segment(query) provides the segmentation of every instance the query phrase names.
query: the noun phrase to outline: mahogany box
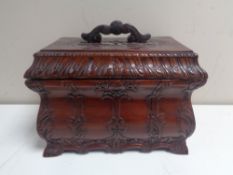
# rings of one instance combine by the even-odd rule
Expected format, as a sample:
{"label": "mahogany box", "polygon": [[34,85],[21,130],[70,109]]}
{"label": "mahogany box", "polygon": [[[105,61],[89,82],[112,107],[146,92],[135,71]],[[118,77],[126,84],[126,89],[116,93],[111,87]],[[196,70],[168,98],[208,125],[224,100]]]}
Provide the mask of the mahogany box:
{"label": "mahogany box", "polygon": [[[143,35],[132,25],[115,21],[108,25],[100,25],[87,34],[82,34],[82,38],[63,38],[34,54],[34,62],[25,74],[27,87],[38,93],[41,99],[37,122],[37,129],[40,136],[46,140],[47,146],[44,152],[44,156],[55,156],[67,151],[82,153],[93,151],[118,152],[129,150],[137,150],[145,152],[160,149],[179,154],[188,154],[186,140],[195,130],[195,120],[191,102],[191,95],[194,90],[204,85],[207,79],[207,73],[199,66],[197,54],[170,37],[152,37],[148,34]],[[129,34],[128,39],[115,37],[102,39],[101,34]]]}

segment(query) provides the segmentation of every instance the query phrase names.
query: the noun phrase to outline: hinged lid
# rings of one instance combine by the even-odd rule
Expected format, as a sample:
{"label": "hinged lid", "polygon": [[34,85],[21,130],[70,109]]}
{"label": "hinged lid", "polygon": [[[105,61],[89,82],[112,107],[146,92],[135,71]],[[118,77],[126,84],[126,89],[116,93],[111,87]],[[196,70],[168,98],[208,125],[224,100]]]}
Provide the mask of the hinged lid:
{"label": "hinged lid", "polygon": [[[92,30],[89,34],[82,34],[83,39],[77,38],[62,38],[45,48],[35,54],[34,55],[34,61],[32,65],[25,74],[25,78],[30,79],[186,79],[199,79],[204,76],[205,72],[199,67],[197,60],[197,55],[191,50],[176,41],[170,37],[152,37],[151,39],[149,34],[143,35],[137,31],[138,30],[131,25],[127,24],[123,24],[117,21],[110,24],[110,26],[101,25]],[[105,34],[111,34],[130,33],[128,40],[121,38],[107,38],[102,41],[100,33]]]}
{"label": "hinged lid", "polygon": [[145,43],[127,43],[124,38],[108,38],[104,39],[101,43],[88,43],[79,38],[65,37],[67,38],[61,38],[48,46],[42,49],[37,55],[42,55],[44,56],[49,55],[49,52],[57,52],[58,55],[62,53],[68,54],[68,52],[76,52],[76,54],[83,52],[91,53],[106,53],[103,55],[119,55],[115,52],[129,52],[133,54],[138,53],[138,54],[143,53],[150,53],[156,56],[165,56],[170,54],[172,56],[191,56],[194,54],[192,50],[189,49],[172,38],[170,37],[153,37]]}

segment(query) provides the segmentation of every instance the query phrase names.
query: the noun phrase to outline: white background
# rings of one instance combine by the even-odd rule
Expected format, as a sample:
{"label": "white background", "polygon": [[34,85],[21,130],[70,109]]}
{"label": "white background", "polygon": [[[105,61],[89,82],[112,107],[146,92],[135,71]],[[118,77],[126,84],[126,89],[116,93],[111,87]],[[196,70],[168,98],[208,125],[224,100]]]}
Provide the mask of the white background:
{"label": "white background", "polygon": [[212,104],[226,104],[233,103],[233,93],[232,89],[233,85],[232,77],[233,71],[232,67],[233,63],[233,1],[231,0],[128,0],[0,0],[0,103],[39,103],[39,98],[35,93],[25,88],[24,83],[23,75],[25,71],[32,63],[32,54],[62,36],[72,36],[79,37],[82,32],[88,32],[97,25],[102,24],[107,24],[116,19],[133,24],[143,33],[149,32],[154,36],[159,36],[168,35],[172,36],[198,53],[200,58],[199,61],[201,66],[206,69],[209,75],[208,84],[194,93],[193,102],[201,104],[205,103]]}

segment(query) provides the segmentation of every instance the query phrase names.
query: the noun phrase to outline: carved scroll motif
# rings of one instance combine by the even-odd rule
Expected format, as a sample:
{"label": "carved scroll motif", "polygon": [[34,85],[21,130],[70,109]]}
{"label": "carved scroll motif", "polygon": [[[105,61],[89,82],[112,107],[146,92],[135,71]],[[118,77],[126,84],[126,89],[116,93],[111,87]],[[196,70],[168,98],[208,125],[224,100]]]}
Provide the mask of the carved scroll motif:
{"label": "carved scroll motif", "polygon": [[69,117],[68,121],[70,127],[74,133],[76,138],[80,138],[80,139],[85,137],[86,130],[84,127],[85,121],[86,123],[84,112],[84,97],[85,96],[81,95],[80,90],[78,86],[74,84],[66,84],[65,86],[69,91],[68,95],[69,99],[71,102],[73,107],[71,108],[75,111],[73,111],[73,115]]}
{"label": "carved scroll motif", "polygon": [[[146,80],[158,79],[171,80],[169,79],[179,80],[183,80],[187,81],[190,80],[199,83],[199,86],[203,85],[206,82],[207,76],[206,72],[200,68],[198,64],[195,61],[195,56],[191,60],[189,57],[185,58],[172,57],[168,59],[167,57],[163,58],[158,58],[158,56],[153,56],[148,54],[147,56],[137,56],[141,54],[128,56],[133,53],[128,53],[122,52],[123,55],[109,56],[112,59],[106,59],[105,62],[99,61],[98,55],[80,55],[74,56],[70,59],[65,60],[62,56],[51,55],[46,57],[45,60],[43,56],[39,56],[35,58],[36,64],[33,64],[30,69],[26,72],[25,77],[29,79],[57,79],[59,80],[68,78],[73,79],[78,77],[78,79],[98,79],[98,77],[104,78],[117,79],[122,79],[122,74],[126,78],[135,80],[140,79],[148,79]],[[73,52],[69,52],[69,54],[74,54]],[[95,54],[99,54],[102,52],[98,52]],[[110,67],[106,65],[113,65]],[[131,70],[127,72],[124,70]]]}
{"label": "carved scroll motif", "polygon": [[147,132],[149,136],[149,145],[153,144],[154,143],[159,142],[161,132],[163,128],[163,121],[162,119],[163,113],[159,112],[159,101],[161,97],[162,84],[157,84],[159,85],[155,85],[155,87],[151,93],[146,97],[146,101],[148,108],[148,117]]}
{"label": "carved scroll motif", "polygon": [[129,99],[130,97],[128,93],[131,92],[135,92],[137,89],[136,85],[132,83],[128,82],[123,83],[121,86],[114,86],[111,83],[101,82],[96,85],[96,91],[98,91],[102,92],[102,98],[105,99],[111,99],[112,101],[112,115],[111,119],[108,123],[107,129],[111,132],[111,136],[105,139],[105,143],[107,143],[112,152],[119,152],[120,150],[120,146],[125,143],[126,143],[127,138],[128,137],[124,136],[124,132],[126,129],[125,122],[123,118],[120,114],[120,103],[121,99],[126,98],[124,99]]}

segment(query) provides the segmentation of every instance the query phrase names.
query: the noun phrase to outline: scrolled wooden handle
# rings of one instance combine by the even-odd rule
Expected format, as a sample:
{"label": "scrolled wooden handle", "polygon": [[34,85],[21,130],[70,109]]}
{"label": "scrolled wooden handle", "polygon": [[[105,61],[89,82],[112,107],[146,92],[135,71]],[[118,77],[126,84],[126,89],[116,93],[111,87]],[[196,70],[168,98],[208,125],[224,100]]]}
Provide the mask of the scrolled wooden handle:
{"label": "scrolled wooden handle", "polygon": [[120,21],[114,21],[109,25],[100,25],[96,27],[89,33],[82,33],[81,38],[90,43],[100,43],[102,39],[101,34],[109,35],[110,34],[118,35],[122,34],[126,34],[130,33],[127,40],[129,43],[134,42],[143,43],[150,39],[151,35],[149,34],[142,34],[132,25],[125,23],[127,24],[124,24]]}

